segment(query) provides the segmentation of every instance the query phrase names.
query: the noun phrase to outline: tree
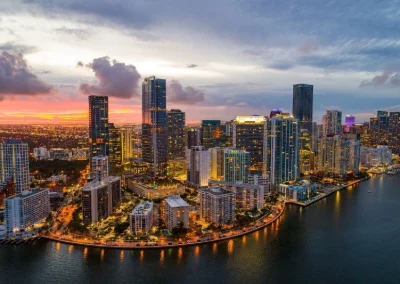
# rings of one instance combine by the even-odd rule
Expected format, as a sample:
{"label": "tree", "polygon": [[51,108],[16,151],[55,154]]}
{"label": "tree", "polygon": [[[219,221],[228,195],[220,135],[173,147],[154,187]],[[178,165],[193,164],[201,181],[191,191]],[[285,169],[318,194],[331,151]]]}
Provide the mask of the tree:
{"label": "tree", "polygon": [[114,232],[119,235],[123,233],[129,226],[129,222],[124,222],[116,224],[114,228]]}

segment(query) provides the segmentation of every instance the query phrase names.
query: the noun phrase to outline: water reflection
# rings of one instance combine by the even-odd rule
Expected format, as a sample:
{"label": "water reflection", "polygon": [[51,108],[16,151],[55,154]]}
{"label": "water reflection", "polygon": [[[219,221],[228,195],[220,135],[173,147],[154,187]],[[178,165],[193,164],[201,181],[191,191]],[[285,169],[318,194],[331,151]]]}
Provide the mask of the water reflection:
{"label": "water reflection", "polygon": [[256,231],[254,234],[255,240],[258,241],[259,239],[259,231]]}
{"label": "water reflection", "polygon": [[73,245],[69,245],[68,249],[68,253],[72,253],[74,246]]}
{"label": "water reflection", "polygon": [[144,250],[141,250],[139,254],[140,263],[141,262],[143,262],[144,258]]}
{"label": "water reflection", "polygon": [[120,253],[120,262],[123,262],[124,260],[124,254],[125,254],[124,250],[121,250]]}
{"label": "water reflection", "polygon": [[160,253],[160,264],[163,264],[165,258],[165,254],[164,250],[161,250]]}
{"label": "water reflection", "polygon": [[195,257],[198,258],[199,257],[200,247],[197,245],[195,248]]}
{"label": "water reflection", "polygon": [[245,234],[242,238],[242,244],[245,245],[246,243],[246,238]]}
{"label": "water reflection", "polygon": [[88,254],[88,249],[86,246],[83,251],[83,259],[85,259],[86,261]]}
{"label": "water reflection", "polygon": [[60,244],[58,241],[56,244],[56,250],[59,251],[60,249]]}
{"label": "water reflection", "polygon": [[217,253],[217,243],[213,243],[212,250],[214,257]]}
{"label": "water reflection", "polygon": [[178,262],[180,263],[182,259],[183,255],[183,250],[181,246],[178,250]]}
{"label": "water reflection", "polygon": [[101,263],[104,259],[105,251],[106,250],[102,249],[100,255],[100,257]]}
{"label": "water reflection", "polygon": [[233,252],[234,247],[234,243],[232,239],[231,238],[228,242],[228,245],[227,250],[229,255],[231,255]]}

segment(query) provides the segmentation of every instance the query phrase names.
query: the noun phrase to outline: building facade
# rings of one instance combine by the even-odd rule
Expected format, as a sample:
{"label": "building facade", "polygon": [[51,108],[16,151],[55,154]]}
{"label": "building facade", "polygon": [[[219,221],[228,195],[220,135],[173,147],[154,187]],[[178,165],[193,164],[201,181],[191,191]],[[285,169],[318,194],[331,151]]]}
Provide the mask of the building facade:
{"label": "building facade", "polygon": [[210,176],[211,168],[210,170],[211,165],[210,152],[202,146],[195,146],[187,150],[187,181],[188,183],[198,187],[207,186]]}
{"label": "building facade", "polygon": [[255,116],[237,116],[233,122],[233,133],[232,137],[233,143],[233,148],[245,150],[250,153],[250,165],[249,172],[252,174],[256,174],[260,175],[267,174],[268,141],[268,119],[264,116]]}
{"label": "building facade", "polygon": [[298,179],[300,174],[299,167],[300,167],[299,146],[299,123],[297,119],[287,114],[279,115],[274,117],[269,121],[270,129],[269,137],[270,153],[268,168],[270,175],[270,183],[272,188],[276,189],[283,182]]}
{"label": "building facade", "polygon": [[114,123],[109,123],[109,162],[111,166],[121,166],[122,162],[122,158],[121,139],[121,132],[120,128],[115,126]]}
{"label": "building facade", "polygon": [[189,213],[192,207],[184,201],[179,195],[171,195],[164,200],[164,216],[166,225],[168,230],[172,230],[174,227],[178,227],[182,224],[184,228],[189,228]]}
{"label": "building facade", "polygon": [[111,215],[121,204],[121,181],[120,177],[110,176],[105,178],[100,181],[95,180],[88,183],[83,187],[82,192],[82,201],[83,223],[88,224],[95,223],[104,219]]}
{"label": "building facade", "polygon": [[171,160],[180,158],[185,157],[185,113],[178,109],[172,109],[167,112],[167,130],[168,136],[167,134],[168,140],[168,159]]}
{"label": "building facade", "polygon": [[330,134],[336,135],[340,135],[342,132],[342,112],[337,110],[326,110],[325,118],[324,133],[326,135],[332,135]]}
{"label": "building facade", "polygon": [[240,181],[247,184],[249,174],[250,160],[250,153],[244,150],[236,149],[228,149],[224,154],[224,180],[227,182],[236,182]]}
{"label": "building facade", "polygon": [[230,224],[234,222],[235,218],[235,193],[232,191],[226,190],[220,187],[214,187],[210,188],[204,188],[200,190],[200,218],[207,222],[211,222],[217,224]]}
{"label": "building facade", "polygon": [[135,207],[130,215],[130,227],[131,233],[135,234],[136,235],[143,235],[148,234],[151,229],[153,222],[153,202],[147,201],[143,201]]}
{"label": "building facade", "polygon": [[167,130],[166,92],[166,80],[157,78],[153,76],[145,78],[142,84],[142,157],[144,162],[150,163],[153,167],[154,176],[166,177],[167,171],[167,152],[168,147]]}
{"label": "building facade", "polygon": [[103,179],[109,176],[109,160],[108,156],[93,156],[91,159],[91,179],[99,182]]}
{"label": "building facade", "polygon": [[50,197],[48,189],[43,189],[37,190],[24,191],[21,193],[11,197],[5,199],[4,203],[5,207],[5,212],[4,217],[6,225],[6,229],[7,233],[11,233],[20,231],[24,231],[28,229],[35,224],[48,217],[50,213]]}
{"label": "building facade", "polygon": [[202,120],[201,125],[201,145],[205,147],[207,149],[217,147],[226,147],[227,145],[226,130],[225,125],[221,125],[221,120]]}
{"label": "building facade", "polygon": [[297,84],[293,86],[293,107],[292,111],[294,118],[299,120],[300,125],[300,129],[307,129],[311,132],[312,131],[311,127],[311,123],[313,120],[313,85],[303,84]]}
{"label": "building facade", "polygon": [[201,140],[200,136],[201,136],[199,128],[189,128],[186,132],[186,148],[189,149],[194,146],[201,146]]}
{"label": "building facade", "polygon": [[109,155],[109,127],[108,96],[88,96],[89,104],[89,135],[90,153],[90,157],[102,155],[107,156]]}
{"label": "building facade", "polygon": [[15,187],[16,193],[18,194],[30,189],[29,176],[29,155],[28,144],[24,143],[19,140],[6,140],[5,143],[0,143],[0,183],[9,180],[12,176]]}
{"label": "building facade", "polygon": [[231,148],[221,147],[217,147],[209,149],[211,162],[210,178],[214,180],[223,180],[225,177],[225,153]]}

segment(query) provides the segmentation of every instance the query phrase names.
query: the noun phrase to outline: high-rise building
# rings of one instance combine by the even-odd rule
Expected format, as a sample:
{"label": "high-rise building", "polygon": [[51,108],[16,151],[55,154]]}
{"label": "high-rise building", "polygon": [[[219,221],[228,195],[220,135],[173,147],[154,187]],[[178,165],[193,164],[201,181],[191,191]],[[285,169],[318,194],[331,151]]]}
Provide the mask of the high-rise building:
{"label": "high-rise building", "polygon": [[171,195],[167,197],[164,201],[164,217],[167,228],[170,230],[175,227],[179,227],[181,223],[185,228],[189,228],[189,214],[191,206],[184,201],[180,196],[176,194],[177,195]]}
{"label": "high-rise building", "polygon": [[89,135],[90,153],[90,157],[100,155],[109,156],[109,132],[108,109],[108,96],[88,96],[89,104]]}
{"label": "high-rise building", "polygon": [[326,122],[324,130],[324,134],[327,135],[332,135],[330,134],[336,135],[340,135],[342,132],[342,112],[337,110],[326,110],[325,121]]}
{"label": "high-rise building", "polygon": [[270,117],[268,118],[271,118],[279,114],[282,114],[282,110],[280,109],[272,109],[270,112]]}
{"label": "high-rise building", "polygon": [[49,189],[43,189],[39,190],[33,189],[35,190],[26,190],[21,193],[5,199],[4,203],[5,207],[5,211],[4,218],[6,225],[6,229],[7,233],[10,233],[27,230],[35,224],[48,217],[50,213],[50,200]]}
{"label": "high-rise building", "polygon": [[9,178],[4,181],[0,183],[0,209],[1,211],[4,207],[4,201],[6,198],[14,196],[16,194],[14,181],[12,176],[9,177]]}
{"label": "high-rise building", "polygon": [[274,116],[269,122],[270,128],[269,138],[270,154],[268,168],[270,175],[270,183],[272,188],[277,189],[282,182],[298,179],[300,175],[299,168],[300,164],[299,151],[299,123],[297,119],[287,114]]}
{"label": "high-rise building", "polygon": [[318,150],[317,154],[315,168],[316,166],[316,171],[327,176],[334,177],[343,176],[345,173],[345,168],[343,156],[344,153],[341,136],[331,134],[326,136],[320,137],[318,143]]}
{"label": "high-rise building", "polygon": [[167,149],[168,145],[167,132],[166,92],[166,80],[157,78],[153,76],[145,78],[142,84],[142,157],[144,162],[150,163],[153,167],[154,176],[166,176],[167,172]]}
{"label": "high-rise building", "polygon": [[95,181],[99,181],[99,182],[103,179],[109,176],[109,160],[107,156],[95,156],[91,158],[91,179]]}
{"label": "high-rise building", "polygon": [[234,222],[235,218],[235,193],[232,191],[226,190],[220,187],[215,187],[211,188],[205,188],[200,190],[200,217],[207,222],[212,222],[216,224],[230,224]]}
{"label": "high-rise building", "polygon": [[351,126],[355,125],[355,116],[353,115],[346,115],[345,118],[345,125],[348,127],[353,127]]}
{"label": "high-rise building", "polygon": [[389,147],[392,151],[392,152],[396,154],[400,154],[400,112],[390,112],[389,117],[389,143]]}
{"label": "high-rise building", "polygon": [[250,153],[250,166],[249,171],[251,174],[266,175],[267,173],[268,142],[268,122],[267,117],[254,115],[252,116],[238,116],[234,119],[233,126],[233,148],[245,150]]}
{"label": "high-rise building", "polygon": [[392,153],[391,148],[390,150],[388,146],[380,145],[376,148],[373,148],[361,146],[360,149],[360,166],[368,168],[379,166],[387,166],[392,164]]}
{"label": "high-rise building", "polygon": [[168,136],[167,134],[168,140],[168,159],[170,160],[185,157],[185,113],[178,109],[172,109],[167,112],[167,129]]}
{"label": "high-rise building", "polygon": [[247,183],[249,174],[250,158],[250,153],[244,150],[236,149],[229,149],[224,153],[225,158],[224,167],[224,176],[226,177],[223,179],[227,182],[239,182]]}
{"label": "high-rise building", "polygon": [[134,158],[133,141],[133,133],[131,128],[124,128],[120,130],[120,134],[121,152],[121,159],[123,163],[126,163],[130,161],[130,159]]}
{"label": "high-rise building", "polygon": [[198,187],[207,186],[208,182],[210,178],[210,170],[211,165],[210,152],[202,146],[195,146],[187,150],[187,182]]}
{"label": "high-rise building", "polygon": [[387,111],[378,111],[377,113],[377,117],[373,118],[370,119],[370,123],[371,141],[372,146],[375,147],[378,145],[388,145],[389,139],[389,129],[390,119]]}
{"label": "high-rise building", "polygon": [[351,172],[355,174],[359,174],[360,156],[360,137],[358,134],[356,139],[350,139],[342,138],[343,157],[342,157],[344,161],[344,165],[346,173],[350,173]]}
{"label": "high-rise building", "polygon": [[109,123],[109,162],[111,166],[121,166],[122,162],[121,143],[121,135],[120,128],[116,127],[115,127],[114,123]]}
{"label": "high-rise building", "polygon": [[360,136],[360,142],[361,146],[370,147],[371,147],[371,137],[370,126],[369,122],[366,122],[362,124],[355,124],[351,127],[350,132],[352,134],[359,134]]}
{"label": "high-rise building", "polygon": [[30,189],[29,176],[29,155],[28,144],[24,143],[19,140],[6,140],[5,143],[0,143],[0,183],[4,182],[8,180],[12,177],[15,185],[15,189],[17,194]]}
{"label": "high-rise building", "polygon": [[83,187],[82,192],[82,203],[83,223],[88,224],[94,223],[104,219],[111,215],[121,204],[121,181],[120,177],[110,176],[105,178],[100,181],[95,180],[88,183]]}
{"label": "high-rise building", "polygon": [[313,138],[308,129],[301,129],[299,138],[300,150],[299,154],[300,160],[300,173],[302,174],[306,174],[309,172],[314,170],[314,152],[311,147]]}
{"label": "high-rise building", "polygon": [[300,129],[307,129],[312,133],[311,124],[310,124],[313,120],[313,85],[303,84],[294,84],[293,87],[293,114],[294,118],[299,120],[300,125]]}
{"label": "high-rise building", "polygon": [[262,175],[252,174],[254,175],[249,175],[248,180],[248,184],[258,185],[263,187],[264,197],[265,198],[267,198],[269,191],[270,186],[269,179],[268,175]]}
{"label": "high-rise building", "polygon": [[186,148],[189,149],[190,149],[194,146],[200,146],[201,144],[200,133],[200,129],[198,128],[190,128],[186,131],[187,139]]}
{"label": "high-rise building", "polygon": [[226,129],[225,125],[221,125],[221,120],[202,120],[201,127],[201,145],[205,147],[207,149],[217,147],[226,147],[227,145]]}
{"label": "high-rise building", "polygon": [[214,180],[223,180],[225,177],[225,153],[231,148],[216,147],[214,148],[209,148],[211,163],[210,178]]}
{"label": "high-rise building", "polygon": [[153,202],[149,201],[143,201],[135,207],[130,215],[130,229],[133,234],[138,235],[144,234],[148,234],[152,226],[153,222]]}

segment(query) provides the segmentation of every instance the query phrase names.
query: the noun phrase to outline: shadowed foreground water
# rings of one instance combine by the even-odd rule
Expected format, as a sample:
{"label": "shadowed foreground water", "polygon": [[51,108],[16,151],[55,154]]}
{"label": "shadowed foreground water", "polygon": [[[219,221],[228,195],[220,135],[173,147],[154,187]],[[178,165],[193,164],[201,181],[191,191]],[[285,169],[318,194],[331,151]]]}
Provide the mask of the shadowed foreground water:
{"label": "shadowed foreground water", "polygon": [[[51,242],[41,241],[33,245],[9,246],[0,246],[0,283],[190,283],[267,283],[295,281],[300,283],[311,282],[327,283],[382,282],[388,283],[399,282],[400,250],[400,176],[377,176],[359,185],[344,189],[317,203],[306,208],[290,205],[276,223],[255,233],[236,239],[219,243],[190,247],[159,250],[110,250],[67,245]],[[373,193],[368,193],[368,189],[372,189]]]}

